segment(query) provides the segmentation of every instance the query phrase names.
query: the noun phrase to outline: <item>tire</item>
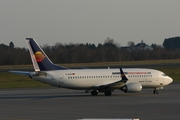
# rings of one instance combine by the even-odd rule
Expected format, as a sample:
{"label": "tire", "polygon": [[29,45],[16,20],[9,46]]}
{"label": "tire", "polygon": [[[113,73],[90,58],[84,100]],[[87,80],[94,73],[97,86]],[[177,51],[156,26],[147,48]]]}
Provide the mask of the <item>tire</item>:
{"label": "tire", "polygon": [[111,96],[112,95],[111,91],[105,91],[105,96]]}
{"label": "tire", "polygon": [[96,90],[92,90],[94,91],[91,91],[91,95],[94,96],[98,95],[98,92]]}

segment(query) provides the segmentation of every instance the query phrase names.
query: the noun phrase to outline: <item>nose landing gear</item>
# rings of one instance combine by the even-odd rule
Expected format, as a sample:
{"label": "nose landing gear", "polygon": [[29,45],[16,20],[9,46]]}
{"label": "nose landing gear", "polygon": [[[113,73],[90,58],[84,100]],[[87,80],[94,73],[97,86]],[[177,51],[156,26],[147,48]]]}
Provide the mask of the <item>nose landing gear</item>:
{"label": "nose landing gear", "polygon": [[158,94],[160,93],[156,90],[160,90],[163,89],[163,86],[159,87],[154,88],[153,94]]}
{"label": "nose landing gear", "polygon": [[155,88],[153,92],[153,94],[159,94],[159,91],[158,93],[157,88]]}

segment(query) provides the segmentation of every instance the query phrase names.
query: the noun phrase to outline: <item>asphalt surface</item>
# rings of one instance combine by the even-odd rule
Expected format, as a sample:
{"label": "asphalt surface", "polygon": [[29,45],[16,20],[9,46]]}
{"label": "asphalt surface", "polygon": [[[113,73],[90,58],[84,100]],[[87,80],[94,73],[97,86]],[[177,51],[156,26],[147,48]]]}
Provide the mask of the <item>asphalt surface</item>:
{"label": "asphalt surface", "polygon": [[82,118],[138,118],[141,120],[180,120],[180,83],[174,83],[168,86],[167,86],[162,90],[159,91],[159,94],[152,94],[153,90],[151,89],[145,89],[138,93],[124,93],[119,90],[113,92],[112,96],[104,96],[103,92],[96,96],[91,96],[90,93],[86,93],[83,91],[71,90],[59,88],[49,87],[51,88],[38,88],[16,89],[0,89],[0,120],[67,120],[74,120]]}

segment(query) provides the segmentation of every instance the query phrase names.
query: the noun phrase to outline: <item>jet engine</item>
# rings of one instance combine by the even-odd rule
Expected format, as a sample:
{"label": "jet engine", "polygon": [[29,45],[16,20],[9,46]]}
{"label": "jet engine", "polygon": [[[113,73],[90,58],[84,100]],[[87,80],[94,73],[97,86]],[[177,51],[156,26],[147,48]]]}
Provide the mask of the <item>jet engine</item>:
{"label": "jet engine", "polygon": [[142,89],[142,85],[140,83],[136,82],[132,83],[128,83],[122,87],[120,89],[126,93],[131,93],[140,92]]}

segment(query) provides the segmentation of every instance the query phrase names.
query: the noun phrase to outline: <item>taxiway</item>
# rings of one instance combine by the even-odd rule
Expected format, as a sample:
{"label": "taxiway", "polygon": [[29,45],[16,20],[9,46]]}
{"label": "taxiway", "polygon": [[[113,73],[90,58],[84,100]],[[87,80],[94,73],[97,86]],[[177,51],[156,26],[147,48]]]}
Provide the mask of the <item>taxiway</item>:
{"label": "taxiway", "polygon": [[0,89],[0,119],[3,120],[51,120],[55,119],[64,120],[74,120],[82,118],[138,118],[141,120],[170,120],[168,119],[176,120],[180,119],[179,109],[180,110],[180,83],[173,83],[158,92],[161,94],[152,94],[153,90],[151,89],[144,89],[138,93],[124,93],[120,90],[116,90],[111,96],[104,96],[103,92],[96,96],[91,96],[90,93],[86,93],[83,91],[71,90],[51,87],[47,88],[38,88],[16,89]]}

